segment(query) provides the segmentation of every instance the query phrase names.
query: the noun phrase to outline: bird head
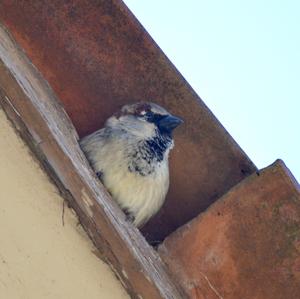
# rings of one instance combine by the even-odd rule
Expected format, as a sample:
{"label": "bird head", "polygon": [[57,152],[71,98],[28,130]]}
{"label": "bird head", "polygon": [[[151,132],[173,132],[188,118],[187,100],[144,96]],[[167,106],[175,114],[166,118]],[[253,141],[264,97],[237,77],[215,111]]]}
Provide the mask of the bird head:
{"label": "bird head", "polygon": [[130,104],[123,106],[120,110],[107,120],[106,125],[108,127],[125,131],[142,139],[146,139],[151,138],[157,134],[170,137],[172,136],[172,131],[179,125],[184,122],[182,119],[169,113],[167,110],[156,104],[148,102],[137,102],[139,103]]}

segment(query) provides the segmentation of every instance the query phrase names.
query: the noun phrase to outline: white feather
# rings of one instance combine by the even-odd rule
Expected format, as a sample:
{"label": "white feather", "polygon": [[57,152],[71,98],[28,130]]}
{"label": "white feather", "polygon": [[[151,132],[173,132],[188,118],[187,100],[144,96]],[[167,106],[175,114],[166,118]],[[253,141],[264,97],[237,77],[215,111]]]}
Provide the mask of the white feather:
{"label": "white feather", "polygon": [[[134,225],[140,227],[152,217],[161,207],[165,199],[169,186],[169,175],[168,158],[170,149],[173,147],[173,140],[168,146],[164,153],[162,161],[153,160],[151,166],[151,172],[147,175],[142,175],[135,171],[130,171],[129,167],[132,157],[131,153],[135,151],[138,144],[146,140],[155,136],[155,125],[151,123],[138,119],[131,115],[117,117],[113,116],[106,121],[106,127],[84,138],[80,142],[81,146],[95,171],[103,173],[101,179],[103,183],[122,209],[126,210],[134,216]],[[149,163],[145,161],[145,167],[149,167]]]}

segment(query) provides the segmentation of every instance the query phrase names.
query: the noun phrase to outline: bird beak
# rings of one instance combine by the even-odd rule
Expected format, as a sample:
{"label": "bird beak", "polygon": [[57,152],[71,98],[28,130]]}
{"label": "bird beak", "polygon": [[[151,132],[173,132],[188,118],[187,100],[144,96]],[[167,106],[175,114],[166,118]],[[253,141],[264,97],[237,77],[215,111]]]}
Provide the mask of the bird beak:
{"label": "bird beak", "polygon": [[183,123],[183,120],[180,118],[176,116],[170,115],[168,115],[159,120],[158,124],[158,128],[162,131],[168,132],[170,133],[178,126]]}

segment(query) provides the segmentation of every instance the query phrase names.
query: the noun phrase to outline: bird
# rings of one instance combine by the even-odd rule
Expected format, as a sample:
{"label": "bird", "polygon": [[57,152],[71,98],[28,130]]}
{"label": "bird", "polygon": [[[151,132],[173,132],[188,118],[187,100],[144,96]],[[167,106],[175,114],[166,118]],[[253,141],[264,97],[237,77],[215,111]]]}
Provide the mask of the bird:
{"label": "bird", "polygon": [[82,149],[94,171],[103,184],[134,226],[140,228],[152,217],[157,213],[164,203],[169,187],[169,152],[174,146],[174,141],[172,135],[173,130],[184,122],[180,117],[173,115],[159,105],[151,102],[136,102],[136,103],[124,105],[123,107],[107,119],[103,128],[98,130],[93,133],[82,138],[79,142]]}

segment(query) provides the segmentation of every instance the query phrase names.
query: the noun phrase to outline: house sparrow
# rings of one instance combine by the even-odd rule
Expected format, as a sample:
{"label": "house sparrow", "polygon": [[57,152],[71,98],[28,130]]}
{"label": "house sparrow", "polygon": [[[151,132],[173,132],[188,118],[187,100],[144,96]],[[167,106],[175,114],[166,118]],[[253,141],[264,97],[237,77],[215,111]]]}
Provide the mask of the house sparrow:
{"label": "house sparrow", "polygon": [[169,151],[173,148],[174,144],[172,137],[172,132],[177,126],[183,122],[180,118],[172,115],[163,108],[156,104],[150,103],[140,102],[123,106],[120,111],[111,116],[105,123],[105,127],[81,139],[80,142],[81,147],[95,172],[121,208],[132,221],[135,226],[140,227],[148,221],[161,207],[164,202],[169,186],[169,172],[168,161]]}

